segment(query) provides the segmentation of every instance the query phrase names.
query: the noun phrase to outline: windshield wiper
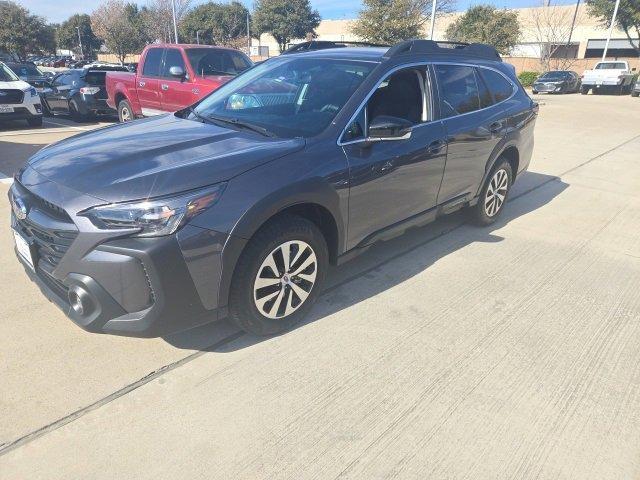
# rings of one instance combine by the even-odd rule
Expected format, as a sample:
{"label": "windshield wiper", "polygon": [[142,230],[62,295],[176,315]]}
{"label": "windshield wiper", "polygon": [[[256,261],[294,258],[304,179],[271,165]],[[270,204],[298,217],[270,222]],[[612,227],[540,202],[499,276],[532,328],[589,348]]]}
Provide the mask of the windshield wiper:
{"label": "windshield wiper", "polygon": [[[250,130],[263,135],[267,137],[275,137],[276,135],[272,132],[265,128],[248,122],[243,121],[237,118],[228,118],[213,116],[208,116],[205,118],[210,121],[223,123],[230,124],[243,128]],[[201,116],[196,113],[196,115]]]}

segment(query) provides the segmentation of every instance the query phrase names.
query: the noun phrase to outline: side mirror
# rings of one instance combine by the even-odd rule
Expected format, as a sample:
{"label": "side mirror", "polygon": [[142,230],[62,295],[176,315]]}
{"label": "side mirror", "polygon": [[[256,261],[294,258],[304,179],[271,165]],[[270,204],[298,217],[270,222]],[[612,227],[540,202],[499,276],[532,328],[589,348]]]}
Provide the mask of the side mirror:
{"label": "side mirror", "polygon": [[178,66],[171,66],[169,70],[170,75],[173,77],[179,78],[183,78],[185,75],[185,73],[182,67]]}
{"label": "side mirror", "polygon": [[390,116],[382,115],[374,118],[369,125],[368,139],[373,141],[392,140],[401,140],[410,138],[413,125],[412,122],[402,118]]}

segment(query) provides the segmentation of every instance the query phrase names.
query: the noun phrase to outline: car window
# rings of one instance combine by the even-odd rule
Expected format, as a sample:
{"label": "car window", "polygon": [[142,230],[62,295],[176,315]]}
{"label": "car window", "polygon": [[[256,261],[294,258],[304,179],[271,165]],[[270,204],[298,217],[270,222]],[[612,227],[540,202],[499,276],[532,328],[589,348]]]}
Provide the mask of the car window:
{"label": "car window", "polygon": [[380,84],[367,103],[367,118],[372,121],[379,116],[391,116],[404,119],[416,124],[421,123],[423,116],[423,90],[424,80],[423,73],[413,68],[409,68],[393,73]]}
{"label": "car window", "polygon": [[195,110],[200,117],[209,118],[214,121],[222,119],[239,121],[262,127],[277,136],[286,138],[314,136],[325,129],[376,65],[370,62],[330,59],[308,59],[291,55],[263,63],[219,88],[197,106]]}
{"label": "car window", "polygon": [[499,73],[493,70],[483,68],[479,69],[481,75],[491,92],[494,98],[496,103],[498,103],[509,98],[513,93],[513,85]]}
{"label": "car window", "polygon": [[13,71],[3,64],[0,64],[0,81],[10,82],[11,81],[16,81],[20,79],[13,73]]}
{"label": "car window", "polygon": [[359,113],[356,117],[346,129],[342,138],[342,142],[348,142],[356,140],[364,139],[367,135],[366,130],[366,108],[362,108]]}
{"label": "car window", "polygon": [[147,53],[144,61],[143,74],[145,76],[159,76],[161,61],[162,61],[163,49],[159,48],[151,48]]}
{"label": "car window", "polygon": [[71,86],[75,84],[76,84],[78,79],[76,75],[70,73],[66,73],[58,76],[54,78],[54,83],[53,81],[54,86]]}
{"label": "car window", "polygon": [[440,94],[441,114],[443,118],[446,118],[461,114],[477,111],[480,107],[479,93],[473,67],[440,64],[435,66],[436,76]]}
{"label": "car window", "polygon": [[28,64],[16,64],[9,66],[19,77],[38,76],[42,76],[42,74],[34,65]]}
{"label": "car window", "polygon": [[611,62],[607,63],[600,63],[596,65],[595,69],[601,70],[603,69],[607,70],[608,69],[626,69],[626,67],[625,63],[619,62]]}
{"label": "car window", "polygon": [[106,82],[106,71],[88,71],[85,76],[84,79],[87,84],[94,86],[105,86]]}
{"label": "car window", "polygon": [[241,53],[231,50],[221,50],[209,48],[188,48],[186,53],[190,63],[196,75],[200,76],[213,75],[236,75],[250,68],[251,64],[247,57]]}
{"label": "car window", "polygon": [[494,104],[494,98],[485,81],[480,74],[479,69],[475,69],[476,80],[478,87],[480,104],[480,108],[486,108]]}
{"label": "car window", "polygon": [[180,50],[173,48],[167,48],[166,51],[161,76],[166,77],[173,77],[170,73],[170,68],[175,66],[181,68],[185,73],[186,71],[185,64]]}

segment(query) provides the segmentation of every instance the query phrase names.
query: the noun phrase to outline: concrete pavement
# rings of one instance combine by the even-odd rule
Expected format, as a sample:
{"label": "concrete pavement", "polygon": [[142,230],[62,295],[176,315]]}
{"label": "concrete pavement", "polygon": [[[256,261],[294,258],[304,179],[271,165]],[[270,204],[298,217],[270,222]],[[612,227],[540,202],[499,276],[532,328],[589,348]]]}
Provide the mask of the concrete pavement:
{"label": "concrete pavement", "polygon": [[465,224],[457,214],[382,245],[330,274],[330,285],[306,324],[284,335],[266,340],[236,334],[226,323],[167,339],[142,340],[86,334],[73,326],[28,283],[12,255],[8,227],[0,228],[0,280],[6,287],[0,314],[3,395],[0,413],[0,470],[9,478],[243,478],[637,478],[640,474],[640,329],[640,195],[640,109],[630,97],[544,96],[537,128],[537,146],[531,169],[516,185],[502,221],[482,230]]}

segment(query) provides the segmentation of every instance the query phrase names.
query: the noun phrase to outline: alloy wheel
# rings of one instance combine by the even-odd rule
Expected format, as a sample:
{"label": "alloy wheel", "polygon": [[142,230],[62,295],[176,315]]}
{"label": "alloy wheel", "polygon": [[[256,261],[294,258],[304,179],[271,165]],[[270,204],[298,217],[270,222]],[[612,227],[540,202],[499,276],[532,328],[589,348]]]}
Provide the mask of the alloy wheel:
{"label": "alloy wheel", "polygon": [[128,108],[128,107],[125,106],[120,109],[121,122],[127,122],[131,120],[131,114]]}
{"label": "alloy wheel", "polygon": [[284,318],[298,310],[309,296],[315,284],[317,273],[317,257],[312,247],[304,241],[296,240],[283,243],[270,252],[259,267],[254,284],[254,303],[259,312],[266,317],[272,319]]}
{"label": "alloy wheel", "polygon": [[503,169],[499,169],[492,178],[487,189],[484,204],[485,212],[488,217],[493,217],[499,212],[505,200],[508,189],[509,180],[507,172]]}

